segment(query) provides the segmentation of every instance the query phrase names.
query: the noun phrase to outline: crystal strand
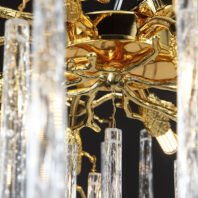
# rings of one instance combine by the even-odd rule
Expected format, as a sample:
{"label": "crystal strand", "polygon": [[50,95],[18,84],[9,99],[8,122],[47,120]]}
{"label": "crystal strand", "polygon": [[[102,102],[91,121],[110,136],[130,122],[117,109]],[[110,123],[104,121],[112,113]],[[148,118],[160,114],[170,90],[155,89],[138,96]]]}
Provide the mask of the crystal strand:
{"label": "crystal strand", "polygon": [[175,198],[178,198],[178,188],[177,175],[177,160],[175,160],[174,163],[174,186],[175,194]]}
{"label": "crystal strand", "polygon": [[92,172],[94,173],[89,173],[88,180],[88,187],[87,198],[101,198],[101,174],[99,173]]}
{"label": "crystal strand", "polygon": [[105,130],[105,147],[106,153],[104,165],[105,165],[104,171],[105,171],[107,189],[105,193],[107,198],[122,198],[122,131],[116,128],[109,128]]}
{"label": "crystal strand", "polygon": [[24,20],[20,19],[11,19],[6,22],[5,29],[5,46],[4,50],[3,87],[2,96],[1,119],[0,148],[0,198],[21,198],[25,197],[25,174],[26,160],[25,162],[26,154],[26,136],[24,126],[25,113],[28,99],[28,95],[27,91],[29,88],[28,76],[30,72],[29,63],[29,27],[28,23]]}
{"label": "crystal strand", "polygon": [[64,0],[35,0],[34,3],[33,38],[33,63],[31,97],[27,125],[28,136],[27,159],[27,174],[28,178],[27,185],[27,198],[61,198],[65,197],[66,191],[66,182],[65,178],[66,172],[66,143],[65,139],[66,119],[65,98],[64,81],[64,67],[65,45],[64,14]]}
{"label": "crystal strand", "polygon": [[106,153],[105,142],[102,142],[101,145],[101,175],[102,179],[101,177],[102,182],[101,180],[102,186],[102,193],[101,191],[102,198],[107,198],[107,180],[106,173],[107,173],[105,164],[106,162]]}
{"label": "crystal strand", "polygon": [[178,143],[179,141],[178,150],[178,164],[177,168],[178,172],[177,176],[178,180],[178,196],[181,198],[198,198],[198,0],[177,0],[177,26],[178,60]]}
{"label": "crystal strand", "polygon": [[145,129],[144,129],[140,131],[140,147],[139,166],[139,198],[153,198],[153,170],[152,151],[152,139],[151,137]]}
{"label": "crystal strand", "polygon": [[76,198],[77,179],[77,166],[78,152],[78,148],[77,144],[68,144],[67,155],[67,170],[66,177],[67,181],[66,186],[66,190],[67,198]]}

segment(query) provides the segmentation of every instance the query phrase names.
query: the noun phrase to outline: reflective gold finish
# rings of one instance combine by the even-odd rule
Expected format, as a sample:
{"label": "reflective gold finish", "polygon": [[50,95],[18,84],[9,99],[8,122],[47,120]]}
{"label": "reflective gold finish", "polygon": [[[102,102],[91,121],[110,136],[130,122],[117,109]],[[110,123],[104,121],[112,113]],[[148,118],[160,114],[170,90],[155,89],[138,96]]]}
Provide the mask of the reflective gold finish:
{"label": "reflective gold finish", "polygon": [[[160,137],[166,134],[171,127],[170,120],[176,121],[177,108],[171,103],[160,99],[153,94],[149,94],[149,89],[153,88],[175,92],[177,88],[176,83],[176,48],[175,25],[175,19],[172,6],[165,6],[159,1],[144,1],[131,11],[99,11],[86,14],[98,34],[90,34],[86,39],[77,37],[72,42],[68,44],[66,51],[66,76],[67,80],[65,85],[67,89],[67,94],[70,101],[77,97],[79,98],[77,114],[73,115],[76,120],[74,127],[80,130],[85,127],[91,128],[96,132],[100,131],[100,124],[104,124],[111,125],[112,121],[110,116],[106,121],[95,115],[94,109],[112,98],[116,98],[116,106],[125,110],[127,117],[140,120],[144,122],[145,126],[153,137]],[[116,29],[111,27],[111,23],[115,23],[118,19],[127,21],[123,29],[122,24],[118,24]],[[131,104],[139,105],[139,113],[132,111]],[[104,96],[96,99],[96,93],[104,91]],[[77,118],[81,118],[81,122],[77,122]],[[171,154],[169,151],[165,153]]]}
{"label": "reflective gold finish", "polygon": [[82,157],[84,157],[88,158],[90,162],[92,165],[92,169],[91,170],[92,172],[96,172],[96,156],[93,155],[92,157],[88,152],[83,151],[81,154]]}
{"label": "reflective gold finish", "polygon": [[0,37],[0,46],[4,45],[4,37],[2,37],[4,36]]}
{"label": "reflective gold finish", "polygon": [[10,18],[14,18],[20,16],[20,17],[29,21],[33,20],[32,19],[32,14],[27,12],[22,12],[18,11],[8,8],[0,6],[0,18],[8,19]]}
{"label": "reflective gold finish", "polygon": [[86,198],[85,192],[84,191],[82,187],[81,186],[77,186],[77,192],[80,194],[81,198]]}

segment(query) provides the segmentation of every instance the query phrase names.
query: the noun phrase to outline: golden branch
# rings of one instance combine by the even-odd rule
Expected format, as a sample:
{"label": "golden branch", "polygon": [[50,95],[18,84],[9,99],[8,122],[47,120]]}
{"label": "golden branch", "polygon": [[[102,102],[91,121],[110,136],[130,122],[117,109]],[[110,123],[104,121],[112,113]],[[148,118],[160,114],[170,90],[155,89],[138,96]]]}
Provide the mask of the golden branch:
{"label": "golden branch", "polygon": [[31,21],[33,18],[31,13],[27,12],[22,12],[12,9],[5,7],[0,6],[0,18],[8,19],[13,18],[20,16],[20,18],[27,19],[25,20]]}

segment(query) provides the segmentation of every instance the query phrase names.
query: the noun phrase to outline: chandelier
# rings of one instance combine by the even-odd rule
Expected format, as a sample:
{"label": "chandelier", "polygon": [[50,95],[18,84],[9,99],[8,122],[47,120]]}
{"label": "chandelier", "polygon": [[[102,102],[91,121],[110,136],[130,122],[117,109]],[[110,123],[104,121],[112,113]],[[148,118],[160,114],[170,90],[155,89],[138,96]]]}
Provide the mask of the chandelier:
{"label": "chandelier", "polygon": [[[115,116],[117,109],[122,109],[128,118],[141,121],[146,128],[140,132],[140,153],[139,198],[147,197],[153,198],[152,189],[152,166],[151,137],[156,139],[165,154],[171,155],[177,152],[177,161],[175,165],[175,186],[177,197],[182,198],[198,198],[198,140],[197,136],[198,120],[198,73],[197,68],[198,4],[197,0],[182,0],[175,2],[171,5],[166,5],[160,0],[143,0],[138,2],[136,6],[127,11],[121,10],[122,0],[116,0],[114,10],[93,11],[86,13],[82,9],[83,0],[33,0],[33,13],[24,11],[29,0],[23,0],[17,10],[0,6],[0,18],[7,19],[4,37],[0,37],[0,45],[4,45],[4,58],[3,73],[1,77],[1,121],[0,144],[0,198],[75,198],[78,192],[82,198],[122,198],[122,130],[117,128]],[[83,128],[89,128],[94,133],[104,133],[104,140],[101,144],[101,171],[98,171],[96,156],[84,150],[81,134]],[[88,178],[87,196],[83,187],[77,185],[77,176],[83,171],[82,162],[83,157],[90,161],[91,168]],[[178,106],[169,101],[161,99],[152,89],[172,92],[176,92],[178,96]],[[110,101],[112,105],[112,112],[106,112],[106,117],[97,116],[97,110]],[[171,126],[171,122],[179,124],[177,135]],[[108,5],[112,0],[97,0],[99,4]],[[117,22],[122,24],[121,28],[116,27]]]}

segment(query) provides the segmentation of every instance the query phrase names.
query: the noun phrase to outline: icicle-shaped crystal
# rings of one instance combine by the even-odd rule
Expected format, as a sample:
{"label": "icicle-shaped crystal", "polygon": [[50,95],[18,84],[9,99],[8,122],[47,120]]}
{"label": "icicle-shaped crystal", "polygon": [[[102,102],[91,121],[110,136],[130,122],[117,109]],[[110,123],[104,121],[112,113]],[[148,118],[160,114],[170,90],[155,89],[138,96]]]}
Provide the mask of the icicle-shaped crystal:
{"label": "icicle-shaped crystal", "polygon": [[102,190],[101,194],[102,198],[107,198],[108,194],[107,193],[107,186],[108,188],[107,183],[106,174],[107,172],[105,168],[107,167],[105,166],[106,160],[106,153],[105,146],[105,142],[102,142],[101,145],[101,177],[102,175],[101,181],[102,185],[101,183],[102,187],[101,185]]}
{"label": "icicle-shaped crystal", "polygon": [[78,151],[78,145],[76,144],[68,144],[67,155],[67,167],[66,180],[67,178],[66,186],[66,190],[67,198],[76,198],[77,180],[77,169]]}
{"label": "icicle-shaped crystal", "polygon": [[178,188],[177,175],[177,160],[175,160],[174,163],[174,186],[175,194],[175,198],[178,198]]}
{"label": "icicle-shaped crystal", "polygon": [[27,108],[28,96],[29,82],[28,80],[30,72],[29,61],[29,27],[28,23],[24,20],[20,19],[11,19],[6,22],[5,29],[5,40],[4,57],[3,80],[2,102],[1,113],[1,121],[0,144],[0,198],[25,198],[25,186],[26,160],[26,136],[24,126],[25,113]]}
{"label": "icicle-shaped crystal", "polygon": [[145,129],[144,129],[140,131],[140,146],[139,165],[139,198],[153,198],[153,170],[152,151],[152,139],[151,137]]}
{"label": "icicle-shaped crystal", "polygon": [[31,98],[28,116],[27,127],[28,136],[27,159],[27,198],[64,198],[66,193],[66,182],[65,178],[66,174],[66,146],[65,140],[66,118],[65,102],[64,77],[65,36],[64,23],[64,0],[35,0],[34,3],[33,38],[33,60]]}
{"label": "icicle-shaped crystal", "polygon": [[122,198],[122,131],[116,128],[109,128],[105,130],[105,141],[103,146],[104,151],[105,151],[104,155],[103,160],[106,160],[102,163],[104,163],[103,171],[104,181],[103,181],[106,186],[103,193],[104,197],[111,198]]}
{"label": "icicle-shaped crystal", "polygon": [[92,172],[94,173],[89,173],[88,180],[88,187],[87,198],[101,198],[101,174],[99,173]]}
{"label": "icicle-shaped crystal", "polygon": [[177,0],[177,26],[178,60],[178,127],[178,164],[177,168],[178,172],[178,198],[197,198],[198,196],[198,0]]}

